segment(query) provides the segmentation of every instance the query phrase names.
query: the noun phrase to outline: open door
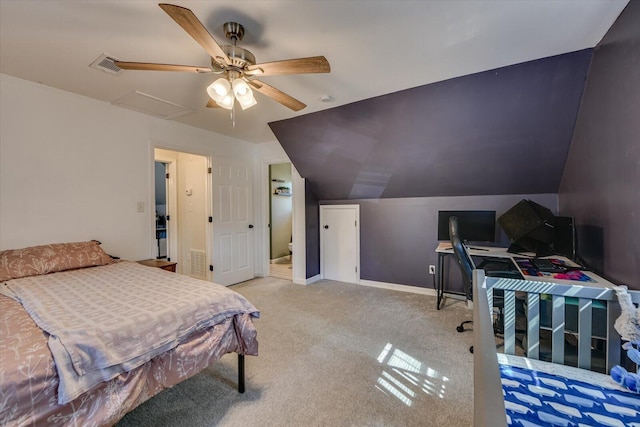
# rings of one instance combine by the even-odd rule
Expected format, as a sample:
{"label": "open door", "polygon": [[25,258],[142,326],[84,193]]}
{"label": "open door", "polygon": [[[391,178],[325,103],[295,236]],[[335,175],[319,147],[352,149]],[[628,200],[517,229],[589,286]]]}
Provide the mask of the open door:
{"label": "open door", "polygon": [[212,218],[213,254],[213,279],[217,283],[227,286],[254,278],[254,268],[253,255],[255,230],[253,225],[251,189],[252,179],[251,169],[249,165],[240,163],[225,159],[214,158],[212,162],[212,171],[211,175],[213,195],[213,214]]}

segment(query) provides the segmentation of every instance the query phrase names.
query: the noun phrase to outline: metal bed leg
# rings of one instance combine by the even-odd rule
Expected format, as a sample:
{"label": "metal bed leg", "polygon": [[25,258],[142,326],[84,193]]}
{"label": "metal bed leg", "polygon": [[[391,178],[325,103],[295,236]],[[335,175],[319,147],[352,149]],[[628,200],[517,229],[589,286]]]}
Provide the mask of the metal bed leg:
{"label": "metal bed leg", "polygon": [[244,393],[245,391],[245,372],[244,358],[244,354],[238,354],[238,392],[240,393]]}

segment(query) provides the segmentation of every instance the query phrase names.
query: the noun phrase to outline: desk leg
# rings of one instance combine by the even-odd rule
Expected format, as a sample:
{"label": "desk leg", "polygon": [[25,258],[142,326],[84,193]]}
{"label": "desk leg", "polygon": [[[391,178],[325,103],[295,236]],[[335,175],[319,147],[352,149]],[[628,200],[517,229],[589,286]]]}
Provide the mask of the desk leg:
{"label": "desk leg", "polygon": [[437,310],[440,310],[440,306],[443,299],[444,292],[443,288],[444,276],[444,254],[438,252],[438,261],[436,278],[437,306]]}

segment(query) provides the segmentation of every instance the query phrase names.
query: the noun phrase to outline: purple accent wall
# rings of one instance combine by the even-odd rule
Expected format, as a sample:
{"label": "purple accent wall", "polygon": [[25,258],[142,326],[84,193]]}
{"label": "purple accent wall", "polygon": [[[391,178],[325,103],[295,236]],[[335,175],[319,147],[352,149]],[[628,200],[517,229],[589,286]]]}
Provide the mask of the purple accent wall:
{"label": "purple accent wall", "polygon": [[557,194],[592,53],[588,49],[524,63],[435,83],[269,124],[271,129],[302,176],[311,181],[319,200],[332,200],[511,194]]}
{"label": "purple accent wall", "polygon": [[640,289],[640,1],[631,1],[595,50],[559,193],[560,214],[574,217],[578,230],[578,251],[592,267],[614,282],[627,284],[629,288]]}
{"label": "purple accent wall", "polygon": [[319,202],[312,189],[309,182],[305,180],[305,221],[306,275],[307,279],[320,274],[320,235],[319,212]]}
{"label": "purple accent wall", "polygon": [[[438,210],[496,210],[496,219],[523,198],[531,199],[557,213],[557,194],[537,194],[535,195],[506,195],[462,197],[407,198],[329,201],[321,201],[320,204],[360,204],[361,254],[361,279],[390,283],[432,288],[434,276],[428,274],[428,265],[437,265],[437,256],[434,249],[438,246],[437,235]],[[450,289],[462,290],[462,280],[457,265],[451,261],[448,265]],[[509,240],[496,223],[496,246],[509,247]]]}

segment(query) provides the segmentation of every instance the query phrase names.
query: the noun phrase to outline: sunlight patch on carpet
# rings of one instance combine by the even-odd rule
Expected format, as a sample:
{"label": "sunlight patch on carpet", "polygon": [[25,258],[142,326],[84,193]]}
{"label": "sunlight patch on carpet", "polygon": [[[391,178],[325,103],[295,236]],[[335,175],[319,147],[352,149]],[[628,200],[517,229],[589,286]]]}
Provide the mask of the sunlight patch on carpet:
{"label": "sunlight patch on carpet", "polygon": [[422,362],[399,349],[394,347],[391,343],[387,343],[376,359],[384,368],[375,386],[380,391],[396,398],[406,405],[410,407],[412,403],[418,396],[418,392],[444,399],[446,391],[446,384],[450,379],[437,371],[427,366]]}

